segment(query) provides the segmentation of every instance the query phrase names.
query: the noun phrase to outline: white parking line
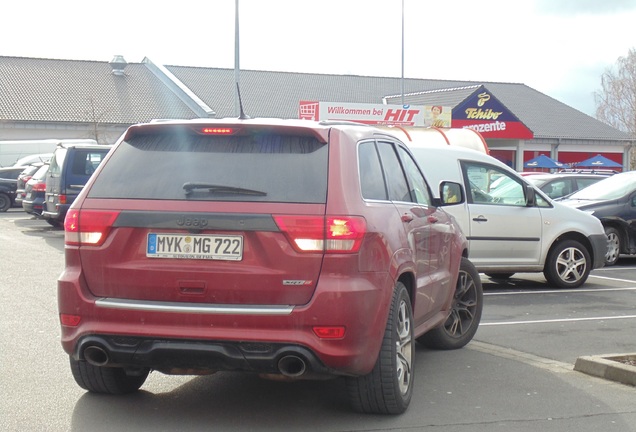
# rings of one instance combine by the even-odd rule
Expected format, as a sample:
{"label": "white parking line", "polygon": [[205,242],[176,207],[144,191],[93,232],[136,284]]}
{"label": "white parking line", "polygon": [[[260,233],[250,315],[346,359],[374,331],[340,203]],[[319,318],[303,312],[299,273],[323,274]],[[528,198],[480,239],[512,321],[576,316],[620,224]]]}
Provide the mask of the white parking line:
{"label": "white parking line", "polygon": [[616,281],[621,282],[632,283],[636,282],[632,279],[629,279],[615,278],[603,276],[593,275],[588,276],[591,278],[595,278],[607,280]]}
{"label": "white parking line", "polygon": [[636,267],[632,266],[607,266],[609,267],[605,267],[594,269],[595,272],[600,271],[623,270],[621,271],[630,270],[636,270]]}
{"label": "white parking line", "polygon": [[632,291],[636,290],[636,286],[632,287],[614,288],[577,289],[559,289],[536,291],[537,290],[529,291],[499,292],[484,292],[483,295],[486,296],[492,296],[515,295],[534,295],[538,294],[559,293],[579,293],[594,292],[594,293],[610,291]]}
{"label": "white parking line", "polygon": [[530,324],[555,323],[562,322],[569,322],[592,321],[601,321],[623,319],[632,319],[636,318],[636,315],[622,315],[620,316],[594,317],[582,318],[560,319],[538,320],[517,321],[499,322],[480,322],[479,326],[492,326],[507,325]]}

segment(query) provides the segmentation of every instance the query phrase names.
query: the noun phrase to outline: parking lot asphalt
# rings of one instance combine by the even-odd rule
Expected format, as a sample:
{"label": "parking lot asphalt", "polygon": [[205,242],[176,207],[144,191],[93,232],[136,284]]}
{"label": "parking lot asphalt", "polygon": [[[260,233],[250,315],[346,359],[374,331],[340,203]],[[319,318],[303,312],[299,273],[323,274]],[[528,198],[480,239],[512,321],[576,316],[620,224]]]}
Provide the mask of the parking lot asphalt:
{"label": "parking lot asphalt", "polygon": [[[636,351],[631,350],[627,352],[615,352],[599,354],[582,355],[576,358],[573,369],[582,373],[636,387]],[[588,283],[579,289],[571,290],[571,292],[580,294],[591,291],[600,292],[593,285],[601,281],[613,285],[603,287],[602,291],[617,290],[629,292],[634,292],[634,280],[630,278],[612,277],[610,273],[633,272],[636,267],[636,260],[628,257],[621,260],[617,266],[609,267],[598,270],[591,275]],[[540,276],[533,274],[517,274],[509,281],[503,283],[494,281],[482,274],[486,295],[509,294],[523,294],[514,288],[522,286],[536,288],[532,293],[546,295],[550,290],[546,291]],[[624,319],[636,319],[635,309],[632,302],[625,302],[626,309],[624,314],[608,315],[600,318],[605,320]],[[544,320],[544,322],[557,322],[595,320],[599,317],[578,317],[572,318]],[[553,293],[566,294],[568,290],[554,290]],[[482,322],[482,327],[490,324]],[[536,323],[539,321],[535,320],[528,322]],[[506,287],[513,288],[505,291]],[[635,344],[629,348],[636,348]]]}
{"label": "parking lot asphalt", "polygon": [[[483,275],[485,297],[482,323],[473,341],[463,349],[451,351],[428,350],[418,344],[415,363],[416,381],[411,408],[401,416],[367,416],[354,413],[348,407],[345,385],[339,380],[319,382],[281,382],[261,380],[247,374],[229,373],[199,377],[152,374],[140,392],[133,395],[105,398],[86,393],[75,384],[60,346],[55,304],[55,280],[63,265],[63,232],[13,210],[0,216],[0,252],[3,270],[0,274],[0,324],[3,330],[0,341],[0,383],[8,396],[0,401],[0,430],[95,431],[198,431],[203,430],[242,431],[286,431],[489,432],[496,430],[519,432],[610,432],[636,431],[636,387],[604,371],[617,365],[597,366],[617,354],[631,356],[636,347],[636,258],[622,259],[617,266],[595,270],[585,286],[571,290],[552,289],[540,274],[517,274],[507,283],[495,283]],[[38,266],[35,272],[21,266],[25,259]]]}

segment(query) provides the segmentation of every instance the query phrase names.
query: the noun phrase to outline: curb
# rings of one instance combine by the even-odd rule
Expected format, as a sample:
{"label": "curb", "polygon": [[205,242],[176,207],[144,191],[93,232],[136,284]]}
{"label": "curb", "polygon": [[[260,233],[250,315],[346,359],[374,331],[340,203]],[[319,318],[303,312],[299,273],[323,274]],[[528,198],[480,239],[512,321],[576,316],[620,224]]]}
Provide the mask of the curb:
{"label": "curb", "polygon": [[[630,354],[609,354],[597,356],[585,356],[577,358],[574,366],[574,370],[590,375],[610,380],[629,385],[636,386],[636,353]],[[626,363],[631,362],[631,365]]]}

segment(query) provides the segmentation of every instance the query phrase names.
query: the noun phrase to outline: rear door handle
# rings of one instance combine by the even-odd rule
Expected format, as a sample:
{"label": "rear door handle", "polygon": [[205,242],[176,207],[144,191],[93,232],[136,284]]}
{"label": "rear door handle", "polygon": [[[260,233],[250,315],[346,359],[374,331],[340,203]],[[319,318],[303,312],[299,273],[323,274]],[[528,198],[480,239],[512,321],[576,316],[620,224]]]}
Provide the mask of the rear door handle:
{"label": "rear door handle", "polygon": [[482,215],[479,216],[474,218],[473,217],[473,221],[478,222],[486,222],[489,220]]}

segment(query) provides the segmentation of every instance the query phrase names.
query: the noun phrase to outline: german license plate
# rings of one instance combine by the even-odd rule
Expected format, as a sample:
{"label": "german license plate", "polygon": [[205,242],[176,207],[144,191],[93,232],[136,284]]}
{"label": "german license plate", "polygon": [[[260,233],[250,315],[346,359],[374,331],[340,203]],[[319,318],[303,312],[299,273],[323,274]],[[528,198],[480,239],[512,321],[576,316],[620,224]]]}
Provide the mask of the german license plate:
{"label": "german license plate", "polygon": [[170,234],[149,233],[147,237],[147,247],[146,256],[153,258],[199,259],[210,260],[228,260],[237,261],[242,259],[243,249],[243,236],[219,235]]}

